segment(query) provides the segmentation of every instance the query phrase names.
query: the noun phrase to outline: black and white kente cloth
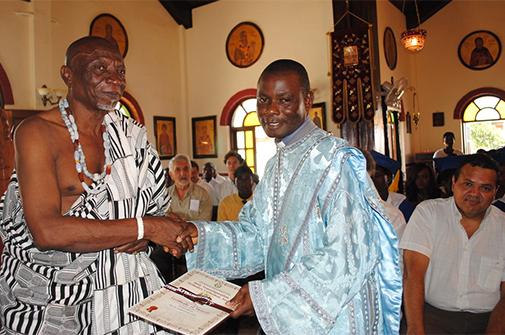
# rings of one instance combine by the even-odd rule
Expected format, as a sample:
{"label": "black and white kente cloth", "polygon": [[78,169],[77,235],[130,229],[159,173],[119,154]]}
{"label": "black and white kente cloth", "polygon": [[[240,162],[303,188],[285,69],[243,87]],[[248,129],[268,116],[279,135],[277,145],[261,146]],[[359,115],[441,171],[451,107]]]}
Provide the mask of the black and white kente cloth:
{"label": "black and white kente cloth", "polygon": [[[7,190],[0,202],[0,234],[5,244],[0,271],[0,334],[153,334],[164,333],[128,313],[129,308],[162,286],[163,282],[156,268],[145,252],[135,254],[117,253],[110,249],[92,253],[76,253],[57,251],[41,251],[35,247],[32,236],[26,224],[16,174],[14,173]],[[163,169],[157,153],[148,142],[145,128],[116,112],[112,112],[104,116],[111,143],[110,154],[112,162],[112,173],[90,187],[93,192],[81,194],[65,215],[102,220],[164,215],[168,202]]]}

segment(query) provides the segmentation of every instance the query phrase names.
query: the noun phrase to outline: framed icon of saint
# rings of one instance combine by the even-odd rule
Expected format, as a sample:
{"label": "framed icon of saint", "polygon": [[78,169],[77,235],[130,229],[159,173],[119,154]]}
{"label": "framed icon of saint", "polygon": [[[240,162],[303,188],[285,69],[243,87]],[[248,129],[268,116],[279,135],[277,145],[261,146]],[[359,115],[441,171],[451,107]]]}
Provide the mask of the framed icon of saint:
{"label": "framed icon of saint", "polygon": [[483,30],[475,31],[465,36],[460,43],[458,49],[458,56],[463,65],[468,68],[474,70],[484,70],[494,65],[500,57],[501,51],[501,43],[497,35],[489,31]]}
{"label": "framed icon of saint", "polygon": [[240,68],[245,68],[254,64],[260,57],[262,53],[264,45],[264,38],[262,32],[258,26],[251,22],[241,22],[234,27],[229,34],[226,41],[226,53],[229,61],[234,65]]}
{"label": "framed icon of saint", "polygon": [[126,31],[123,25],[117,18],[110,14],[105,13],[101,14],[94,18],[90,26],[90,31],[89,36],[95,36],[102,37],[109,40],[117,45],[124,59],[126,55],[128,50],[128,39]]}

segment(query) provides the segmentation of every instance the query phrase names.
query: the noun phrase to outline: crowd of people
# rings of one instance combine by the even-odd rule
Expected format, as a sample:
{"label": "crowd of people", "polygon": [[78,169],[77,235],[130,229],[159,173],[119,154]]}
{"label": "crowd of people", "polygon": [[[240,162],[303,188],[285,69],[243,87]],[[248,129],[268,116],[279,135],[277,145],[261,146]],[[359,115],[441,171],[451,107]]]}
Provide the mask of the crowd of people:
{"label": "crowd of people", "polygon": [[[232,318],[255,315],[264,334],[282,334],[436,334],[505,333],[505,249],[504,150],[465,156],[453,148],[454,134],[444,133],[445,148],[436,152],[433,165],[418,163],[408,167],[405,194],[391,190],[401,169],[399,163],[375,151],[359,150],[320,128],[307,116],[313,100],[308,74],[302,64],[288,59],[275,60],[264,69],[257,82],[257,115],[266,134],[275,139],[276,153],[268,162],[261,182],[236,151],[225,154],[226,177],[218,173],[213,163],[206,162],[201,173],[199,165],[184,154],[174,155],[165,174],[157,153],[147,139],[145,128],[113,109],[126,86],[124,61],[115,44],[99,37],[85,37],[70,44],[60,73],[70,92],[58,107],[24,121],[16,132],[16,168],[0,206],[0,234],[5,244],[0,272],[0,334],[163,334],[168,331],[129,314],[128,309],[160,288],[166,282],[194,267],[228,279],[240,279],[241,289],[229,303]],[[237,328],[224,328],[236,334]]]}

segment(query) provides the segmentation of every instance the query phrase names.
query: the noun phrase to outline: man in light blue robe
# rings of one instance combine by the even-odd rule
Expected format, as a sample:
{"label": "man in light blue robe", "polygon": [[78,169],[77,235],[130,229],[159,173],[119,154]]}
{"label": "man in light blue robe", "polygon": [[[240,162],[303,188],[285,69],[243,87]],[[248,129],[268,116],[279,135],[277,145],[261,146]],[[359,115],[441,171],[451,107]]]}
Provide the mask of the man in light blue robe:
{"label": "man in light blue robe", "polygon": [[247,203],[243,208],[238,222],[196,222],[180,235],[180,240],[187,240],[188,236],[199,237],[194,253],[186,255],[189,268],[199,268],[218,276],[228,278],[245,277],[265,269],[265,279],[244,285],[231,303],[237,307],[232,317],[255,313],[265,334],[398,334],[402,288],[396,235],[371,181],[367,175],[365,159],[357,149],[317,127],[307,116],[313,100],[306,71],[302,65],[292,60],[278,60],[269,65],[262,74],[258,83],[258,116],[267,135],[276,138],[277,152],[267,165],[264,177],[256,188],[252,202]]}

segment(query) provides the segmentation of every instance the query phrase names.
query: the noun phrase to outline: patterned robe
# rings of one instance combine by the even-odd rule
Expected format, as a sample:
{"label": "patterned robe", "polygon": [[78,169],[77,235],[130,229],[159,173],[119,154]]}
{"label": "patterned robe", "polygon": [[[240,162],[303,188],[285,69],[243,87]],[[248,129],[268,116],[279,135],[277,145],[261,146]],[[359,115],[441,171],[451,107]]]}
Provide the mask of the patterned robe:
{"label": "patterned robe", "polygon": [[[0,308],[1,334],[147,334],[157,332],[152,326],[127,313],[127,309],[161,287],[163,283],[156,268],[145,252],[136,254],[116,253],[111,249],[89,253],[75,253],[52,250],[40,251],[35,247],[32,236],[26,224],[16,174],[14,173],[7,190],[1,200],[0,211],[0,234],[5,244],[0,271]],[[90,187],[98,193],[82,193],[65,215],[100,220],[131,218],[139,216],[164,216],[168,202],[162,166],[156,152],[147,141],[145,129],[131,119],[127,119],[118,112],[111,112],[104,117],[110,137],[112,166],[112,173]]]}
{"label": "patterned robe", "polygon": [[194,253],[186,255],[188,268],[200,268],[215,275],[227,278],[244,277],[264,269],[266,279],[249,283],[249,290],[256,314],[263,330],[269,334],[398,334],[402,288],[396,233],[384,213],[384,209],[366,170],[364,157],[357,149],[349,147],[345,142],[319,129],[311,122],[306,121],[288,143],[277,142],[277,153],[267,164],[265,175],[255,190],[252,202],[247,203],[242,210],[238,222],[195,222],[199,232],[199,241]]}

